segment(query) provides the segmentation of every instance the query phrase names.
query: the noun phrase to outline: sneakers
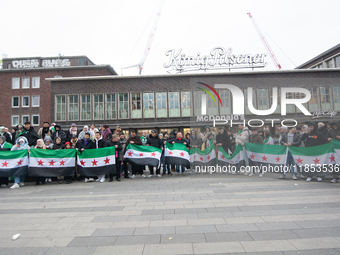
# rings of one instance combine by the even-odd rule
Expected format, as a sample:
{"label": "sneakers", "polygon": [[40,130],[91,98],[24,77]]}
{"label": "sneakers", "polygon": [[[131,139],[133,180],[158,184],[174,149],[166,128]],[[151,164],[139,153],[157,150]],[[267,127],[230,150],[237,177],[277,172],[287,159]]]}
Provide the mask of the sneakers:
{"label": "sneakers", "polygon": [[247,176],[251,176],[250,177],[254,175],[254,173],[251,173]]}
{"label": "sneakers", "polygon": [[18,183],[14,183],[10,188],[12,189],[19,188],[20,187]]}
{"label": "sneakers", "polygon": [[331,183],[335,183],[340,182],[338,181],[340,180],[335,178],[331,180]]}
{"label": "sneakers", "polygon": [[146,178],[146,177],[143,173],[141,176],[142,178]]}
{"label": "sneakers", "polygon": [[157,176],[157,177],[161,178],[162,177],[159,173]]}
{"label": "sneakers", "polygon": [[154,175],[151,174],[147,177],[150,178]]}
{"label": "sneakers", "polygon": [[283,174],[282,173],[279,177],[279,179],[285,179],[285,175]]}
{"label": "sneakers", "polygon": [[309,177],[305,180],[308,182],[312,181],[312,177]]}
{"label": "sneakers", "polygon": [[100,180],[103,178],[98,177],[98,179],[96,179],[96,182],[102,181]]}
{"label": "sneakers", "polygon": [[45,179],[45,182],[49,182],[52,183],[52,182],[51,178],[47,178],[46,177],[47,181]]}
{"label": "sneakers", "polygon": [[134,179],[135,177],[134,173],[131,177],[131,179]]}
{"label": "sneakers", "polygon": [[85,183],[89,182],[89,179],[87,178],[85,178],[84,182],[85,180]]}
{"label": "sneakers", "polygon": [[19,185],[21,187],[25,186],[26,185],[22,182],[20,182]]}
{"label": "sneakers", "polygon": [[260,172],[259,177],[262,178],[263,176],[262,172],[261,174]]}
{"label": "sneakers", "polygon": [[89,177],[88,182],[94,182],[94,178],[90,178]]}
{"label": "sneakers", "polygon": [[320,182],[322,182],[322,178],[321,177],[317,177],[317,181]]}
{"label": "sneakers", "polygon": [[5,187],[3,188],[7,187],[7,184],[2,184],[1,187]]}
{"label": "sneakers", "polygon": [[246,177],[249,173],[248,172],[244,172],[244,174]]}
{"label": "sneakers", "polygon": [[298,179],[296,175],[293,175],[292,178],[293,180],[297,180]]}
{"label": "sneakers", "polygon": [[105,176],[104,176],[100,178],[99,182],[101,183],[105,182]]}

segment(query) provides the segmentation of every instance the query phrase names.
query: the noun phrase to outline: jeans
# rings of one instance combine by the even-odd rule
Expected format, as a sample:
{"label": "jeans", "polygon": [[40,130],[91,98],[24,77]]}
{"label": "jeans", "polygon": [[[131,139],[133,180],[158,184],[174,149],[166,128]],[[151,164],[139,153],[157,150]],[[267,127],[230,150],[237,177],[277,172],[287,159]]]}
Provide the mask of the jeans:
{"label": "jeans", "polygon": [[[292,176],[297,174],[296,171],[296,167],[297,167],[293,157],[289,151],[288,152],[286,166],[287,166],[289,171],[290,169],[292,173]],[[284,176],[286,173],[285,171]]]}
{"label": "jeans", "polygon": [[26,175],[22,175],[20,176],[15,176],[14,179],[15,184],[16,183],[20,183],[24,182],[25,178]]}
{"label": "jeans", "polygon": [[176,172],[180,173],[178,172],[180,172],[180,167],[181,169],[182,174],[185,170],[185,166],[181,165],[176,165]]}

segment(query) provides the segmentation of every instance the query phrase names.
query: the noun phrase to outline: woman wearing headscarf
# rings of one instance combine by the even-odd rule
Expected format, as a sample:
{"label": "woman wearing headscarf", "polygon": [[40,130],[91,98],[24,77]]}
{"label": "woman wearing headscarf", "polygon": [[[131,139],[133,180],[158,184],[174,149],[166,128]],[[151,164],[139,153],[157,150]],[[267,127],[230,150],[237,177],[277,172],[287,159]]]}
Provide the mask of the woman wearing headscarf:
{"label": "woman wearing headscarf", "polygon": [[70,128],[69,131],[68,135],[67,140],[68,141],[70,142],[72,138],[73,135],[78,136],[78,131],[77,127],[75,123],[72,123]]}
{"label": "woman wearing headscarf", "polygon": [[110,133],[111,135],[111,129],[110,131],[109,125],[105,124],[104,126],[103,124],[102,137],[105,141],[107,141],[109,137],[108,137]]}
{"label": "woman wearing headscarf", "polygon": [[78,138],[79,141],[82,141],[84,139],[85,135],[85,133],[89,132],[88,133],[90,134],[91,141],[92,139],[92,135],[89,131],[89,129],[87,125],[86,124],[83,128],[83,130],[79,133]]}
{"label": "woman wearing headscarf", "polygon": [[[52,182],[51,178],[41,177],[35,177],[36,181],[35,185],[39,185],[40,181],[41,181],[42,184],[45,184],[47,182]],[[42,139],[38,139],[37,141],[37,145],[33,148],[38,149],[47,149],[47,148],[43,140]]]}
{"label": "woman wearing headscarf", "polygon": [[[14,145],[11,149],[11,151],[22,150],[30,150],[30,148],[28,144],[28,139],[27,141],[26,137],[20,136],[16,141],[16,145]],[[24,183],[25,175],[20,175],[22,176],[14,176],[14,184],[9,188],[13,188],[12,189],[21,187],[25,185]]]}
{"label": "woman wearing headscarf", "polygon": [[205,146],[204,150],[205,149],[208,148],[211,144],[215,144],[216,143],[215,134],[211,131],[210,126],[206,126],[205,129],[206,129],[203,135],[202,142],[204,142]]}
{"label": "woman wearing headscarf", "polygon": [[[6,141],[6,137],[2,136],[0,136],[0,151],[10,151],[12,147],[12,144],[11,144],[7,142]],[[0,179],[0,183],[2,187],[7,187],[8,185],[8,177],[1,177]]]}

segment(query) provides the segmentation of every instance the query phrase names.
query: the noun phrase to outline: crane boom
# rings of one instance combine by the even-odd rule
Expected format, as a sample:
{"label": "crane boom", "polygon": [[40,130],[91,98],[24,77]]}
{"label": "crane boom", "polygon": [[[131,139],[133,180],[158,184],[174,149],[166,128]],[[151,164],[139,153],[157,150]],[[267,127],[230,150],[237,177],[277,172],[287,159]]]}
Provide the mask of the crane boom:
{"label": "crane boom", "polygon": [[141,75],[145,61],[149,54],[155,35],[159,22],[161,15],[161,13],[165,0],[160,0],[160,2],[156,15],[151,31],[149,35],[147,43],[142,56],[138,64],[137,64],[130,66],[121,68],[121,69],[125,69],[134,67],[138,67],[139,69],[139,75]]}
{"label": "crane boom", "polygon": [[252,14],[250,13],[251,12],[247,13],[258,33],[261,40],[270,56],[276,67],[279,71],[282,68],[278,60],[275,55],[266,39],[263,34],[262,34],[255,21],[253,18]]}

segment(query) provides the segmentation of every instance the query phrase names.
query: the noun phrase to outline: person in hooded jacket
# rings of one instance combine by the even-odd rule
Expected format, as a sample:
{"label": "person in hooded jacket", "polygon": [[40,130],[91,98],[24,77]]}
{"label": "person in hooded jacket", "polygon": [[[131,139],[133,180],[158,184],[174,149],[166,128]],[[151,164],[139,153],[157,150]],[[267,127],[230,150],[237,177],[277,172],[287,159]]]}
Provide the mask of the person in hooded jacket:
{"label": "person in hooded jacket", "polygon": [[74,136],[78,137],[79,131],[75,123],[72,123],[67,136],[67,141],[69,141],[70,142],[73,136]]}
{"label": "person in hooded jacket", "polygon": [[[308,125],[308,129],[305,132],[301,137],[302,138],[300,139],[305,141],[305,147],[310,147],[324,144],[328,142],[328,141],[325,136],[321,133],[317,131],[318,127],[316,123],[312,122],[307,124]],[[321,176],[317,176],[317,181],[321,182],[322,180]],[[312,180],[312,176],[310,176],[305,180],[308,181],[308,182]],[[310,172],[305,175],[311,175],[311,172]]]}
{"label": "person in hooded jacket", "polygon": [[[332,128],[328,130],[327,137],[328,141],[330,142],[333,140],[331,139],[340,140],[340,129],[339,122],[334,120],[330,122],[331,127]],[[334,175],[332,181],[331,179],[331,183],[335,183],[339,182],[339,175],[337,174],[338,175]],[[339,163],[338,161],[337,163]]]}
{"label": "person in hooded jacket", "polygon": [[[147,139],[146,145],[149,146],[150,146],[163,149],[163,145],[162,141],[159,137],[156,130],[155,129],[151,131],[151,133]],[[152,165],[148,165],[149,171],[150,171],[149,178],[153,176],[154,172],[154,168]],[[160,172],[160,163],[156,170],[157,177],[161,177]]]}
{"label": "person in hooded jacket", "polygon": [[[129,178],[128,173],[128,169],[127,160],[126,162],[123,158],[123,153],[121,153],[119,156],[119,160],[121,168],[121,173],[124,172],[124,178]],[[126,141],[124,132],[120,131],[119,134],[119,142],[121,143],[122,147],[122,152],[124,151],[125,151],[127,140]]]}
{"label": "person in hooded jacket", "polygon": [[[0,136],[0,151],[10,151],[12,147],[12,144],[11,144],[7,142],[6,141],[6,137],[2,136]],[[8,177],[0,177],[0,183],[2,187],[7,187],[8,185]]]}
{"label": "person in hooded jacket", "polygon": [[102,131],[101,135],[102,133],[102,138],[106,141],[110,140],[109,134],[112,134],[111,129],[110,131],[109,125],[105,124],[106,125],[103,125]]}
{"label": "person in hooded jacket", "polygon": [[[90,132],[86,132],[84,137],[81,141],[80,139],[78,150],[79,152],[83,152],[85,150],[91,149],[95,149],[96,147],[95,143],[91,140],[91,136]],[[85,182],[93,182],[94,180],[94,176],[85,176]]]}
{"label": "person in hooded jacket", "polygon": [[[95,138],[93,142],[94,142],[95,146],[96,149],[103,148],[107,147],[108,145],[108,144],[103,138],[100,133],[101,132],[96,132],[95,134]],[[105,174],[103,175],[99,175],[97,180],[96,181],[101,183],[105,182]]]}
{"label": "person in hooded jacket", "polygon": [[227,154],[229,154],[228,150],[230,150],[230,138],[229,136],[223,127],[220,127],[219,129],[219,133],[216,137],[216,144],[217,146],[221,146]]}
{"label": "person in hooded jacket", "polygon": [[[14,145],[11,149],[11,151],[22,150],[28,150],[29,152],[30,148],[28,142],[26,138],[27,137],[19,137],[16,141],[16,145]],[[22,175],[20,176],[14,176],[14,185],[10,187],[12,188],[12,189],[21,187],[25,185],[24,183],[25,177],[27,175]]]}
{"label": "person in hooded jacket", "polygon": [[36,141],[39,139],[39,135],[38,134],[33,127],[32,127],[30,122],[28,121],[24,123],[25,126],[23,130],[22,131],[20,136],[24,136],[27,140],[28,141],[28,145],[31,147],[36,145]]}
{"label": "person in hooded jacket", "polygon": [[56,137],[55,142],[53,146],[54,151],[55,150],[64,149],[64,144],[62,143],[62,139],[60,137]]}
{"label": "person in hooded jacket", "polygon": [[56,143],[56,139],[58,136],[61,140],[61,143],[64,144],[67,140],[67,138],[65,132],[64,132],[59,124],[56,124],[55,127],[55,133],[54,131],[51,137],[54,143]]}
{"label": "person in hooded jacket", "polygon": [[86,133],[89,133],[90,135],[90,139],[93,140],[93,138],[91,132],[89,132],[89,129],[87,125],[86,124],[83,128],[83,130],[79,133],[78,138],[79,141],[82,141],[84,138]]}
{"label": "person in hooded jacket", "polygon": [[319,122],[318,125],[318,132],[322,133],[324,136],[327,136],[328,131],[327,127],[328,126],[323,123],[323,122]]}
{"label": "person in hooded jacket", "polygon": [[[122,157],[122,148],[123,148],[120,142],[117,134],[112,134],[112,137],[110,141],[108,141],[108,147],[115,147],[116,154],[115,156],[115,160],[116,164],[113,166],[116,167],[116,179],[117,181],[121,181],[120,177],[121,173],[120,169],[119,158]],[[109,182],[112,182],[113,180],[113,174],[111,174],[109,175],[110,179]]]}
{"label": "person in hooded jacket", "polygon": [[197,135],[196,130],[191,130],[191,133],[189,137],[189,144],[191,148],[198,148],[200,149],[202,145],[202,139]]}
{"label": "person in hooded jacket", "polygon": [[[131,130],[130,136],[126,143],[126,146],[123,152],[123,155],[125,155],[126,151],[127,151],[127,147],[129,144],[142,145],[142,142],[140,138],[137,134],[137,131],[135,130]],[[131,179],[134,179],[136,174],[138,173],[142,176],[140,177],[146,178],[146,177],[143,172],[143,166],[139,165],[131,164],[132,166],[132,174]],[[124,156],[122,157],[124,158]]]}
{"label": "person in hooded jacket", "polygon": [[210,126],[206,126],[205,129],[205,133],[204,131],[202,141],[205,145],[205,148],[203,149],[209,148],[211,144],[216,144],[216,140],[214,132],[212,132]]}
{"label": "person in hooded jacket", "polygon": [[47,149],[53,149],[54,143],[53,145],[51,137],[47,136],[45,136],[44,141],[46,148]]}
{"label": "person in hooded jacket", "polygon": [[49,125],[50,125],[49,122],[44,122],[43,125],[43,127],[39,129],[38,134],[40,139],[45,140],[45,136],[53,137],[52,136],[52,130],[50,130]]}

